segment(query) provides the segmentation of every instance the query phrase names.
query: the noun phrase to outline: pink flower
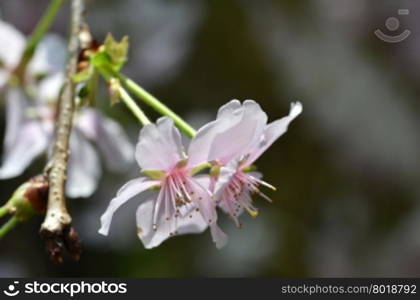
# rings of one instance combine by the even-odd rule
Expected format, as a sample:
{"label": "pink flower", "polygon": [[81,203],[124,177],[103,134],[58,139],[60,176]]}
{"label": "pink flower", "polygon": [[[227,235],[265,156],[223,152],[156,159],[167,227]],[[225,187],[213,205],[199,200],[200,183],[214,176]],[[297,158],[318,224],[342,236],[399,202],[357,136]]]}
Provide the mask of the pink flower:
{"label": "pink flower", "polygon": [[[157,123],[148,125],[141,130],[136,152],[136,159],[144,175],[129,182],[121,188],[116,197],[112,199],[107,209],[101,218],[101,227],[98,232],[104,235],[108,234],[113,215],[120,206],[138,194],[143,194],[137,213],[137,233],[146,248],[156,247],[169,237],[179,234],[200,233],[210,226],[212,237],[219,249],[227,243],[227,237],[217,225],[217,214],[215,209],[217,204],[239,224],[237,217],[244,209],[254,216],[256,212],[249,194],[256,192],[268,199],[259,189],[259,185],[272,186],[260,179],[261,175],[247,170],[270,145],[287,130],[288,125],[302,110],[301,103],[293,103],[289,116],[283,118],[267,125],[267,116],[256,102],[248,100],[242,104],[236,99],[220,108],[216,120],[204,125],[192,140],[185,153],[179,131],[175,128],[171,119],[166,117],[159,119]],[[209,174],[195,175],[202,166],[208,166],[210,161],[213,166]]]}
{"label": "pink flower", "polygon": [[141,201],[136,214],[138,235],[146,248],[156,247],[169,237],[176,235],[192,233],[200,233],[210,226],[213,239],[217,247],[222,247],[226,242],[226,237],[217,225],[217,217],[214,200],[210,191],[204,186],[206,178],[202,176],[194,176],[194,169],[207,161],[196,159],[191,162],[185,152],[178,129],[174,127],[172,119],[165,117],[158,119],[156,124],[149,124],[141,130],[136,150],[136,159],[144,176],[130,181],[120,189],[115,198],[112,199],[107,209],[101,218],[101,226],[99,233],[107,236],[113,215],[118,208],[127,201],[137,195],[142,194]]}
{"label": "pink flower", "polygon": [[268,200],[271,200],[260,191],[260,186],[265,186],[274,189],[271,185],[261,180],[262,175],[257,172],[248,172],[251,166],[273,143],[277,139],[286,132],[290,122],[302,112],[302,105],[298,102],[292,103],[289,115],[267,125],[267,116],[257,103],[251,100],[247,100],[242,104],[237,100],[233,100],[220,109],[216,120],[203,127],[197,134],[196,139],[201,144],[193,144],[189,149],[202,159],[212,161],[214,165],[212,172],[214,176],[211,182],[210,186],[219,207],[231,217],[239,227],[238,217],[244,209],[252,216],[256,216],[258,212],[253,205],[251,194],[256,193]]}

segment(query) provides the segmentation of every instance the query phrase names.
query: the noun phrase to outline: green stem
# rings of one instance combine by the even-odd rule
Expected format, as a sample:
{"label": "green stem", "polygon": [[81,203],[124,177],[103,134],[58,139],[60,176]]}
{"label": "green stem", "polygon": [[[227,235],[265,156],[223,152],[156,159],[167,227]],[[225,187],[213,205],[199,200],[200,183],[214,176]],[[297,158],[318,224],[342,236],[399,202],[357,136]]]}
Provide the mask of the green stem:
{"label": "green stem", "polygon": [[185,121],[168,107],[152,95],[130,79],[125,77],[120,73],[120,79],[123,84],[127,87],[127,89],[137,96],[144,102],[161,114],[169,117],[173,119],[177,127],[184,132],[187,136],[191,138],[195,136],[196,130],[193,128]]}
{"label": "green stem", "polygon": [[138,97],[145,103],[149,105],[159,113],[163,115],[167,116],[173,119],[176,126],[182,131],[190,138],[194,137],[197,131],[192,127],[185,121],[168,107],[160,101],[155,97],[145,90],[132,80],[126,77],[118,71],[114,71],[111,67],[105,64],[99,64],[95,67],[107,81],[111,80],[112,78],[116,78],[130,91]]}
{"label": "green stem", "polygon": [[26,67],[33,55],[37,46],[51,26],[59,9],[64,1],[65,0],[51,0],[49,5],[44,14],[38,23],[30,36],[27,41],[23,55],[19,64],[16,70],[16,74],[21,75],[23,74]]}
{"label": "green stem", "polygon": [[7,205],[0,207],[0,218],[3,217],[9,213],[8,208],[5,206]]}
{"label": "green stem", "polygon": [[141,109],[126,91],[123,87],[119,86],[119,92],[121,100],[123,101],[130,110],[139,120],[143,125],[143,126],[147,125],[151,123],[150,121],[145,114]]}
{"label": "green stem", "polygon": [[177,127],[184,132],[187,136],[191,138],[195,136],[196,130],[164,104],[155,97],[145,90],[132,80],[126,77],[122,74],[113,70],[107,66],[102,66],[98,69],[104,77],[108,80],[112,77],[119,79],[126,87],[130,91],[138,97],[144,102],[161,114],[169,117],[173,119]]}
{"label": "green stem", "polygon": [[0,229],[0,240],[10,231],[19,223],[18,217],[14,216],[8,220]]}

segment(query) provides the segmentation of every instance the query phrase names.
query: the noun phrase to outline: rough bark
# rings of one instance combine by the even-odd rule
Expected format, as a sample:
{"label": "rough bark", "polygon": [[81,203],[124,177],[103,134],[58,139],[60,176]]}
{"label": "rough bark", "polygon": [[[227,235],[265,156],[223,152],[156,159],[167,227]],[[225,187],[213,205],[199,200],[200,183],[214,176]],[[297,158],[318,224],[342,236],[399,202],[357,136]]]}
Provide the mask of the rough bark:
{"label": "rough bark", "polygon": [[48,177],[49,185],[49,189],[47,209],[45,219],[41,226],[40,233],[42,237],[45,241],[47,250],[53,262],[60,263],[63,261],[63,253],[65,247],[74,259],[79,259],[81,250],[77,234],[71,226],[71,217],[67,209],[65,194],[65,187],[68,159],[70,154],[69,149],[69,143],[72,126],[73,115],[75,110],[75,85],[72,79],[77,71],[79,48],[79,35],[83,22],[84,0],[72,0],[71,9],[71,28],[68,46],[68,60],[64,85],[60,98],[58,110],[58,117],[55,130],[55,136],[52,153],[45,171]]}

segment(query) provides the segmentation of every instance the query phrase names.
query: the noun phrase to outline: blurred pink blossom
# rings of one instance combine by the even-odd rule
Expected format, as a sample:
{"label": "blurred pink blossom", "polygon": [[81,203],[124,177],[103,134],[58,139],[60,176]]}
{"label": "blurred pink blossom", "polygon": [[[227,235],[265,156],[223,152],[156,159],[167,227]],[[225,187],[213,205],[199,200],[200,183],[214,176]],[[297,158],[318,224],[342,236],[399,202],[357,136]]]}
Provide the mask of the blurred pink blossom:
{"label": "blurred pink blossom", "polygon": [[[52,35],[45,37],[38,47],[27,69],[25,77],[26,90],[5,86],[11,73],[18,64],[24,48],[25,40],[24,36],[12,26],[0,21],[0,59],[2,63],[0,69],[0,88],[4,93],[6,104],[6,128],[2,164],[0,168],[0,180],[19,176],[30,164],[34,159],[47,151],[53,137],[53,133],[56,116],[56,104],[63,81],[63,74],[65,55],[65,46],[61,38]],[[103,154],[107,165],[113,170],[120,170],[132,162],[134,149],[120,125],[116,122],[104,116],[93,108],[83,108],[77,112],[74,121],[74,128],[70,138],[70,156],[66,194],[71,197],[89,197],[96,189],[101,171],[97,153],[90,142],[95,142]],[[33,99],[28,98],[29,93]]]}

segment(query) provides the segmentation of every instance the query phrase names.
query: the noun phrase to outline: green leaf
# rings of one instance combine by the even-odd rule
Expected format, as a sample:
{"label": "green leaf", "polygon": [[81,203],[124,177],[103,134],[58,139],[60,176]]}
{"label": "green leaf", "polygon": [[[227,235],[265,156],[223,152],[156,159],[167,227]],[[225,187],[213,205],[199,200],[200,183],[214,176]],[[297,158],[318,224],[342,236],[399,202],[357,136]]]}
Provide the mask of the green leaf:
{"label": "green leaf", "polygon": [[88,100],[88,104],[94,106],[96,105],[96,100],[98,85],[99,75],[97,71],[95,70],[94,70],[87,84],[88,86],[88,93],[89,91]]}
{"label": "green leaf", "polygon": [[98,75],[97,71],[93,69],[89,78],[87,81],[83,81],[82,86],[79,91],[78,96],[80,100],[79,104],[77,105],[82,106],[88,105],[93,106],[96,104],[96,93],[98,81]]}
{"label": "green leaf", "polygon": [[112,60],[109,54],[105,52],[98,52],[93,56],[91,61],[94,66],[98,68],[100,68],[106,66],[112,65]]}
{"label": "green leaf", "polygon": [[111,59],[113,69],[117,71],[120,70],[127,60],[127,57],[129,45],[129,41],[128,36],[124,36],[121,40],[120,42],[117,42],[112,35],[112,34],[109,33],[106,38],[104,43],[105,51],[110,57]]}
{"label": "green leaf", "polygon": [[87,85],[84,85],[79,91],[78,96],[83,99],[84,98],[86,98],[88,96],[89,92],[88,93]]}
{"label": "green leaf", "polygon": [[73,76],[73,81],[76,83],[84,82],[89,80],[91,78],[94,69],[91,67],[89,67],[77,73]]}

